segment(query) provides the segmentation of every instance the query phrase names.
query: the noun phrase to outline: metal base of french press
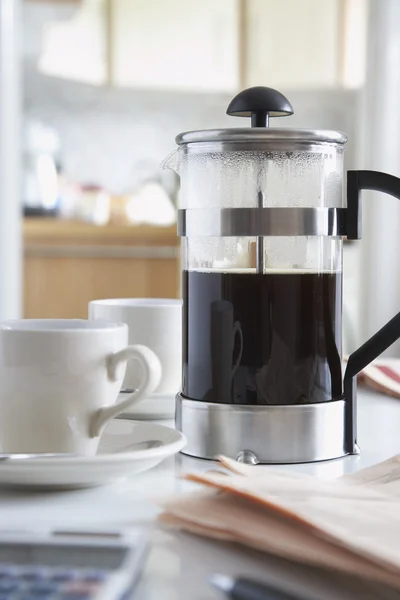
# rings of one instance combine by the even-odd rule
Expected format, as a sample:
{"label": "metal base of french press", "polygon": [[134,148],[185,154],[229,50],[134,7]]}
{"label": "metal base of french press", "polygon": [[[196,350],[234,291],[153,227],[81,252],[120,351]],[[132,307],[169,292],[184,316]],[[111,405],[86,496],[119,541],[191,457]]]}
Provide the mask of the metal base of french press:
{"label": "metal base of french press", "polygon": [[251,464],[265,463],[278,464],[287,464],[320,461],[343,457],[347,454],[345,447],[345,400],[339,400],[317,404],[297,405],[274,405],[256,406],[210,403],[188,399],[179,394],[176,398],[176,426],[187,438],[187,444],[182,452],[187,455],[207,459],[214,459],[221,454]]}

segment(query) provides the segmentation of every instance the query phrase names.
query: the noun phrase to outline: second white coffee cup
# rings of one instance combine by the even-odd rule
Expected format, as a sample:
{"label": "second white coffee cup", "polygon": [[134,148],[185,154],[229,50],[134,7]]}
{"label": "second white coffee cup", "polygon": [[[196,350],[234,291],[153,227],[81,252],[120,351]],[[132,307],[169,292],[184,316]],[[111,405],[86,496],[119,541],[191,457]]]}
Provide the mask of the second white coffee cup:
{"label": "second white coffee cup", "polygon": [[[133,339],[135,343],[145,345],[153,351],[160,361],[162,368],[161,380],[154,393],[158,395],[174,395],[180,390],[181,376],[182,352],[181,334],[182,328],[182,300],[171,299],[143,298],[126,299],[114,299],[96,300],[89,303],[89,319],[102,319],[125,322],[129,328],[129,344]],[[139,383],[137,371],[129,365],[128,366],[122,387],[136,389]]]}

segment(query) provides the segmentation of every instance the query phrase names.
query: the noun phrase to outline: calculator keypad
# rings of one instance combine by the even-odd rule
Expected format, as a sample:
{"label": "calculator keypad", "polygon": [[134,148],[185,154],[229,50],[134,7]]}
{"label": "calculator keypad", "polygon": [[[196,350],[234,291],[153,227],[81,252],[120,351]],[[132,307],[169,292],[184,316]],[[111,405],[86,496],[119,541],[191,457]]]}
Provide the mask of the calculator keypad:
{"label": "calculator keypad", "polygon": [[52,568],[28,565],[24,566],[6,565],[0,563],[0,600],[92,600],[107,580],[109,575],[108,570]]}

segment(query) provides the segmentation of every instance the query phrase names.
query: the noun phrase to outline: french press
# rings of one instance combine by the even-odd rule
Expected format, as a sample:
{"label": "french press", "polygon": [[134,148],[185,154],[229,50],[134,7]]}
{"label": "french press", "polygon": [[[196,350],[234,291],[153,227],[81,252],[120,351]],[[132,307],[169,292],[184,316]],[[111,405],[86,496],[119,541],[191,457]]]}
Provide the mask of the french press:
{"label": "french press", "polygon": [[224,454],[249,463],[295,463],[331,459],[358,452],[356,429],[356,374],[400,337],[400,313],[349,357],[343,380],[342,371],[342,240],[345,235],[350,241],[361,238],[361,218],[360,191],[364,189],[378,190],[400,198],[400,179],[376,171],[348,171],[347,176],[347,208],[343,196],[343,157],[347,136],[336,131],[269,128],[269,118],[294,114],[290,102],[279,92],[270,88],[254,87],[241,92],[230,103],[226,114],[251,118],[252,127],[185,132],[177,136],[178,151],[166,164],[179,173],[181,182],[181,206],[178,212],[178,233],[182,238],[183,362],[182,390],[177,397],[176,422],[189,441],[184,452],[195,457],[210,458]]}

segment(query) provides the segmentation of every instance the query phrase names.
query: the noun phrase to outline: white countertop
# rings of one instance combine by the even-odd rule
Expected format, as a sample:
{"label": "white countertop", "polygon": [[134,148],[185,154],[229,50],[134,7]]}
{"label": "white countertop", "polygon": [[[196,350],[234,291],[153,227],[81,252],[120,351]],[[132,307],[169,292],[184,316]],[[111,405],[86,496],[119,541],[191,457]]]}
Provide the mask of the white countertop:
{"label": "white countertop", "polygon": [[[191,489],[194,485],[180,480],[179,476],[182,471],[208,470],[212,463],[179,455],[145,473],[103,488],[62,492],[34,493],[0,491],[0,528],[50,527],[98,525],[102,527],[146,525],[153,526],[159,510],[156,502],[167,495]],[[219,597],[207,586],[207,576],[214,571],[233,574],[256,575],[260,578],[280,578],[281,570],[286,568],[284,562],[266,558],[260,554],[174,532],[164,531],[156,527],[153,532],[153,545],[144,574],[134,597],[143,600],[209,600]],[[358,440],[362,454],[333,461],[303,465],[271,467],[276,468],[293,469],[326,478],[334,478],[373,464],[400,453],[400,401],[370,391],[360,390],[358,401]],[[300,581],[291,567],[291,582],[299,586],[306,575],[303,569],[299,575]],[[336,595],[323,594],[316,583],[315,599],[335,598]],[[337,596],[342,600],[353,598],[353,594],[347,593],[348,583]],[[378,598],[377,593],[363,590],[363,598]],[[400,596],[381,596],[395,598]]]}

